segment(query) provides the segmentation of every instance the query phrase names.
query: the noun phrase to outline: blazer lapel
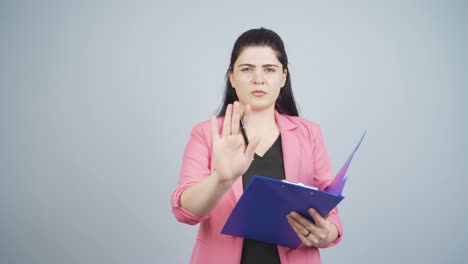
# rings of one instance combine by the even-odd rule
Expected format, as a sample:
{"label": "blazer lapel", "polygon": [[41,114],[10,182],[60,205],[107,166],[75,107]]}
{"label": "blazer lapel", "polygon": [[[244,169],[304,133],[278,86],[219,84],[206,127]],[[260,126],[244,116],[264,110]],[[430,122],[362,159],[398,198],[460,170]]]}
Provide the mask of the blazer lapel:
{"label": "blazer lapel", "polygon": [[283,154],[283,159],[285,172],[285,176],[286,180],[294,182],[299,182],[300,164],[301,161],[300,156],[301,150],[301,146],[295,131],[297,125],[293,123],[285,116],[275,112],[275,116],[281,133],[282,146]]}
{"label": "blazer lapel", "polygon": [[[295,134],[295,130],[297,125],[291,122],[287,117],[282,115],[275,111],[275,117],[279,127],[281,135],[283,155],[283,159],[285,172],[285,178],[290,181],[295,182],[299,182],[300,162],[300,142]],[[232,189],[238,201],[243,192],[242,175],[233,183]]]}

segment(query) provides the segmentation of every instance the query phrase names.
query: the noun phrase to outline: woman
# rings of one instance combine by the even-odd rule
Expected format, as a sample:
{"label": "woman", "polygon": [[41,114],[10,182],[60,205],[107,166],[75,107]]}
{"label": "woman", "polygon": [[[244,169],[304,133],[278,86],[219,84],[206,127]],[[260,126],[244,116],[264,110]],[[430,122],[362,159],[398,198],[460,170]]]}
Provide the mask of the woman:
{"label": "woman", "polygon": [[[243,191],[254,175],[266,175],[273,178],[299,182],[324,190],[333,178],[331,163],[327,153],[319,126],[299,117],[292,91],[287,57],[282,40],[275,32],[264,28],[248,30],[238,38],[233,49],[227,75],[224,101],[218,117],[194,126],[184,154],[178,187],[172,195],[172,211],[180,222],[193,225],[201,223],[190,263],[321,263],[318,249],[335,245],[341,239],[342,227],[336,208],[324,219],[311,208],[309,212],[316,223],[313,223],[295,212],[291,212],[286,217],[302,243],[296,250],[289,248],[221,234],[221,229]],[[244,123],[247,140],[244,139],[240,125],[241,118]]]}

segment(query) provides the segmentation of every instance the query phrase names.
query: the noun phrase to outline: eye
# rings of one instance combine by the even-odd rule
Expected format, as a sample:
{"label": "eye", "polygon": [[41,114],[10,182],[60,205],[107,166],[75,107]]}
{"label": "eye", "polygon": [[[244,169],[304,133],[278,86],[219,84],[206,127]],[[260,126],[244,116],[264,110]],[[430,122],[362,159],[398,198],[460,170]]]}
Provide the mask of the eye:
{"label": "eye", "polygon": [[251,71],[251,68],[247,67],[245,68],[241,68],[241,72],[246,72]]}
{"label": "eye", "polygon": [[270,68],[266,68],[265,71],[269,73],[273,73],[276,72],[276,69],[271,67],[272,68],[268,67]]}

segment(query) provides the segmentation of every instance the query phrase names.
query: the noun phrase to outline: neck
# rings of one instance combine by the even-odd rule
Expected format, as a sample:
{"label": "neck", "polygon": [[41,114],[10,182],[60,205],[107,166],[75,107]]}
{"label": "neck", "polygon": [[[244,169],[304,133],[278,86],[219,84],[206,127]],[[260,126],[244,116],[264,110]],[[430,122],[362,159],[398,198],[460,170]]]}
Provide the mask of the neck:
{"label": "neck", "polygon": [[248,126],[249,130],[261,132],[266,131],[270,131],[278,128],[275,118],[275,113],[274,108],[263,111],[251,111],[250,114],[249,120],[249,124]]}

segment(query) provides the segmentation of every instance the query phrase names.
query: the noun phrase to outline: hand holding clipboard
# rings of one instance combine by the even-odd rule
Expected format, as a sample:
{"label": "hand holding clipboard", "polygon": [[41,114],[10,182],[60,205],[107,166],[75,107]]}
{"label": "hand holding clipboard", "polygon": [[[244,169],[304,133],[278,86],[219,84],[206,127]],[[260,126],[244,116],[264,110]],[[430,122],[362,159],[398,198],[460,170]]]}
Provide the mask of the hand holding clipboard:
{"label": "hand holding clipboard", "polygon": [[350,164],[355,153],[359,147],[366,133],[365,131],[359,142],[326,191],[318,190],[312,187],[294,183],[283,180],[278,180],[261,176],[255,176],[247,187],[232,211],[221,232],[223,234],[252,239],[268,243],[275,244],[292,248],[296,248],[300,245],[301,241],[286,219],[286,215],[294,211],[313,222],[313,218],[308,213],[309,208],[313,208],[324,218],[340,202],[344,199],[342,193],[346,179],[346,172]]}

